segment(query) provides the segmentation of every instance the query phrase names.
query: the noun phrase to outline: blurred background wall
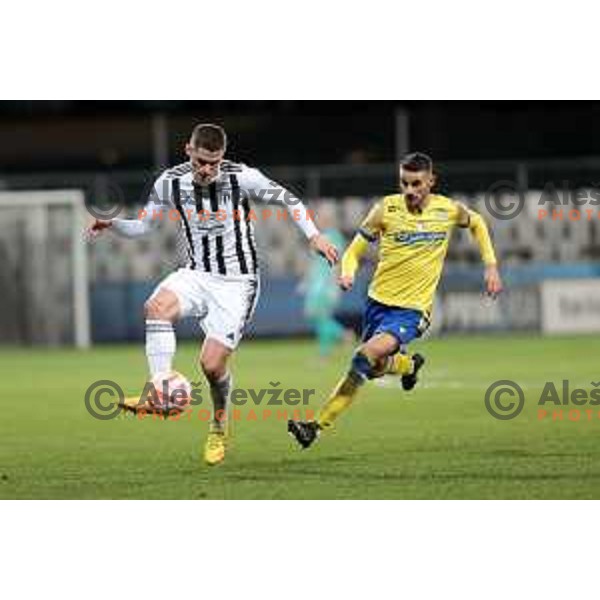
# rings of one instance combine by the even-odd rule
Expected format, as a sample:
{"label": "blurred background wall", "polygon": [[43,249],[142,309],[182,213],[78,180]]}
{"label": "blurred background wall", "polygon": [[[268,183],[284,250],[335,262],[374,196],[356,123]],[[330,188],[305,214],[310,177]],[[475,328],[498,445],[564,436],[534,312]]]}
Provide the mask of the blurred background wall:
{"label": "blurred background wall", "polygon": [[[410,149],[431,153],[439,172],[439,189],[481,211],[491,225],[509,289],[500,303],[484,309],[480,298],[481,272],[477,251],[463,231],[454,237],[436,312],[437,331],[596,329],[600,327],[600,307],[595,299],[600,263],[600,221],[591,191],[600,188],[600,103],[522,102],[415,102],[137,101],[127,102],[0,102],[0,191],[79,189],[94,203],[121,194],[135,215],[135,207],[145,202],[148,187],[161,168],[184,161],[183,148],[192,126],[199,122],[220,122],[230,137],[229,158],[254,165],[302,196],[318,212],[325,205],[333,210],[338,227],[349,241],[369,205],[380,196],[397,191],[397,158]],[[141,304],[159,280],[176,265],[174,229],[166,222],[156,236],[134,241],[109,236],[88,247],[91,330],[95,342],[142,339]],[[19,236],[18,218],[0,212],[0,256],[14,258],[1,261],[0,275],[5,297],[0,324],[0,342],[68,341],[69,335],[35,336],[34,314],[43,312],[51,323],[73,310],[65,296],[63,315],[52,315],[48,305],[31,308],[32,285],[44,290],[58,277],[65,278],[64,256],[72,252],[73,237],[61,231],[58,217],[53,220],[53,235],[46,252],[45,281],[25,268],[32,232]],[[273,221],[256,226],[263,264],[263,293],[250,336],[298,335],[308,332],[297,287],[307,265],[306,245],[292,225]],[[549,186],[557,190],[583,190],[590,200],[576,209],[589,208],[594,218],[569,218],[570,199],[561,217],[539,219],[540,199]],[[492,187],[499,182],[524,196],[526,205],[517,218],[505,220],[491,214],[485,201]],[[369,271],[368,263],[356,289],[345,297],[339,311],[342,320],[357,327]],[[181,332],[192,336],[195,327],[183,324]],[[569,280],[569,287],[555,284]]]}

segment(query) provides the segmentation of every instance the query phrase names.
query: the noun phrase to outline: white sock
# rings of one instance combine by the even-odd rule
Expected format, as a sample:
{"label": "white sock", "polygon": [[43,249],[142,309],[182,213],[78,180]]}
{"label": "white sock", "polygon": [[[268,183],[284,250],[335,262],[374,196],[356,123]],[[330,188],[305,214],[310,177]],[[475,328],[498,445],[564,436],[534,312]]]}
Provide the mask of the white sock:
{"label": "white sock", "polygon": [[213,426],[220,429],[224,429],[226,424],[229,395],[232,387],[232,378],[230,373],[228,372],[219,380],[213,383],[210,383],[210,391],[214,409],[213,416]]}
{"label": "white sock", "polygon": [[172,364],[176,349],[176,339],[174,329],[172,323],[168,321],[158,320],[146,320],[145,324],[146,338],[146,355],[151,377],[163,372],[170,372],[172,369]]}

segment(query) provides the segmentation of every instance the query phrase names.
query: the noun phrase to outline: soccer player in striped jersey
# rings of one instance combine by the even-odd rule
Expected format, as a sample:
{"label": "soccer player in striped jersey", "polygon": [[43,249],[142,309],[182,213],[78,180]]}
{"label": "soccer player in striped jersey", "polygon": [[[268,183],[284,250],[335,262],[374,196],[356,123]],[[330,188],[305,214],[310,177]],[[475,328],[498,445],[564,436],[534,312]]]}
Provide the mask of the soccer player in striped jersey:
{"label": "soccer player in striped jersey", "polygon": [[224,459],[226,448],[226,419],[228,398],[233,382],[227,363],[240,341],[245,327],[252,315],[259,296],[259,271],[251,200],[265,204],[274,210],[285,211],[301,230],[313,250],[325,257],[331,266],[338,260],[337,250],[318,230],[310,214],[299,199],[256,169],[224,159],[227,144],[225,131],[215,124],[201,124],[194,128],[185,150],[189,160],[164,172],[156,181],[147,203],[137,219],[95,220],[89,229],[93,235],[109,228],[124,237],[137,237],[147,234],[171,212],[176,211],[182,241],[187,251],[188,265],[165,277],[145,304],[146,354],[151,378],[158,374],[171,371],[176,348],[176,340],[173,325],[179,318],[191,316],[200,320],[205,336],[200,356],[200,365],[208,381],[214,409],[214,414],[205,447],[204,458],[208,465],[215,465]]}
{"label": "soccer player in striped jersey", "polygon": [[485,267],[484,278],[485,291],[492,299],[503,290],[494,250],[485,222],[479,214],[460,203],[432,192],[435,181],[432,160],[421,152],[406,156],[400,166],[401,193],[387,196],[377,202],[362,223],[355,238],[344,254],[339,285],[344,290],[351,290],[361,258],[371,243],[379,243],[379,259],[369,290],[363,320],[363,340],[352,359],[349,371],[340,381],[324,404],[316,421],[288,421],[288,430],[303,448],[309,447],[317,438],[320,431],[330,429],[340,414],[348,409],[360,387],[368,380],[388,374],[401,376],[402,387],[408,392],[416,385],[418,372],[423,367],[424,359],[420,354],[408,355],[407,344],[422,335],[429,325],[434,297],[441,275],[452,230],[456,227],[469,229],[478,246]]}

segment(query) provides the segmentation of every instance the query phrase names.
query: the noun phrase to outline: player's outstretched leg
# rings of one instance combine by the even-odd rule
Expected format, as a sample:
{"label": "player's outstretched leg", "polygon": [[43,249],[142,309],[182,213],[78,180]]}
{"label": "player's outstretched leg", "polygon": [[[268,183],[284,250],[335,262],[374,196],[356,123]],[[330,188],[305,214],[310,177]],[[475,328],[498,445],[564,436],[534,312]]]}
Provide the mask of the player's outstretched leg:
{"label": "player's outstretched leg", "polygon": [[232,352],[218,341],[208,337],[203,346],[200,360],[202,369],[210,387],[210,392],[213,403],[213,418],[204,448],[204,461],[210,466],[214,466],[222,462],[225,457],[227,442],[227,428],[228,402],[232,384],[232,378],[227,368],[227,361]]}
{"label": "player's outstretched leg", "polygon": [[383,372],[382,365],[389,355],[398,349],[398,343],[395,337],[388,334],[382,333],[369,340],[358,349],[354,354],[349,372],[340,380],[330,396],[321,409],[316,421],[312,422],[296,421],[288,420],[288,431],[296,440],[302,448],[307,448],[315,442],[319,435],[320,431],[333,427],[334,422],[344,411],[348,409],[360,387],[368,380],[381,376]]}
{"label": "player's outstretched leg", "polygon": [[[165,287],[159,287],[146,302],[144,306],[145,328],[145,347],[150,382],[159,374],[171,372],[176,349],[176,340],[174,325],[180,314],[180,303],[176,294]],[[143,397],[148,387],[144,387],[144,391],[137,397],[128,397],[119,405],[128,412],[137,413],[143,411],[163,413],[162,409],[152,404],[147,397]]]}

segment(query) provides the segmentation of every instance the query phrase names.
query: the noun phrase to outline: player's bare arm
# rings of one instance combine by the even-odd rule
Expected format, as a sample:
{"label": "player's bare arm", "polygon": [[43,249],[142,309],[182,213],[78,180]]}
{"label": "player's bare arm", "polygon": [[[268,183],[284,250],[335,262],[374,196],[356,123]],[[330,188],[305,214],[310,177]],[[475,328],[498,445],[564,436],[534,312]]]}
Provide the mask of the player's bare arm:
{"label": "player's bare arm", "polygon": [[309,240],[311,248],[326,259],[331,266],[337,263],[339,258],[339,254],[337,248],[321,233],[314,235]]}

